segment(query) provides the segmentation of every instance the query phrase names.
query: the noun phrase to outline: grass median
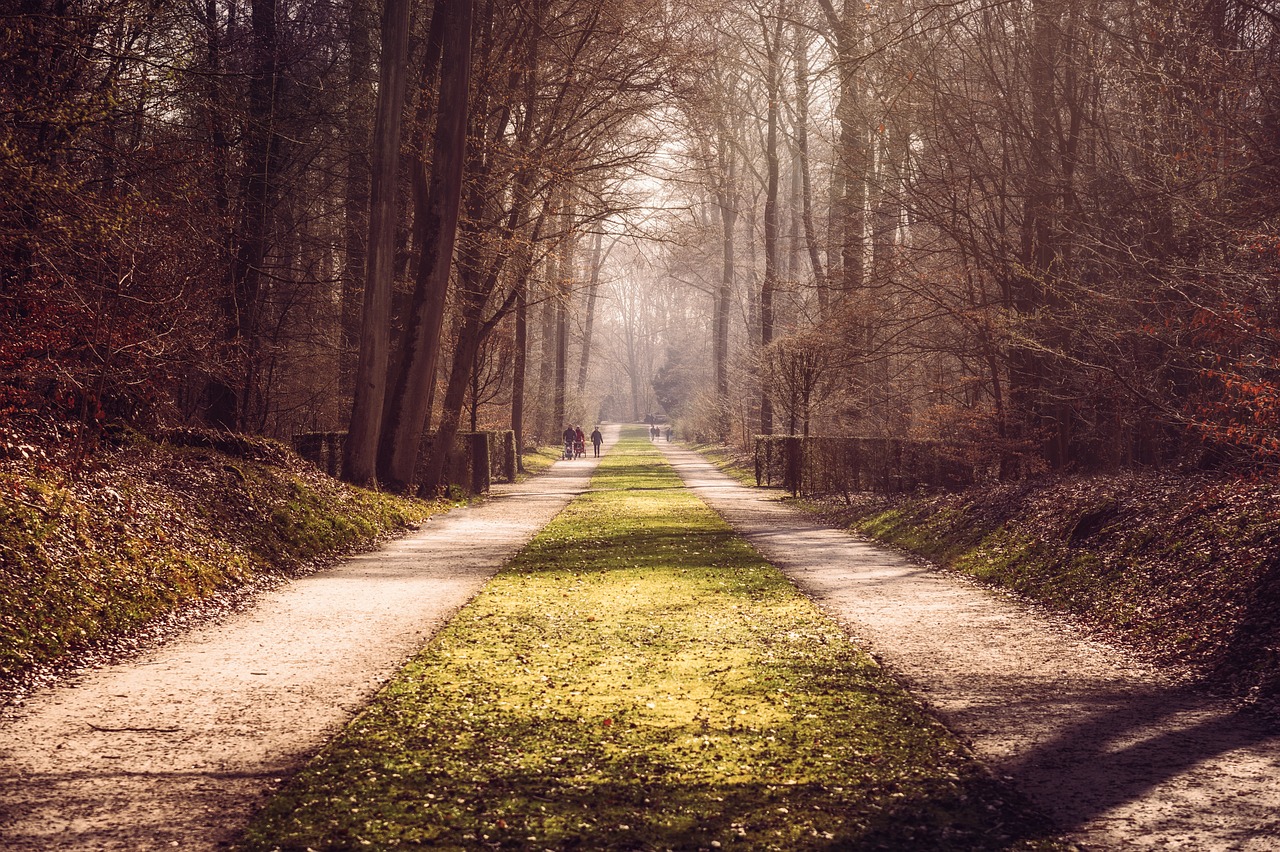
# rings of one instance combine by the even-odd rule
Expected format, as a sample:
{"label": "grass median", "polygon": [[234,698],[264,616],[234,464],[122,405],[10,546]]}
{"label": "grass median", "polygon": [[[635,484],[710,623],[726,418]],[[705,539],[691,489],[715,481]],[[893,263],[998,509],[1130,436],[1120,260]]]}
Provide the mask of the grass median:
{"label": "grass median", "polygon": [[1044,822],[984,772],[954,739],[825,616],[693,495],[637,429],[606,455],[588,493],[575,500],[486,587],[325,751],[301,772],[262,813],[245,838],[244,849],[339,849],[417,847],[440,849],[965,849],[1062,848]]}

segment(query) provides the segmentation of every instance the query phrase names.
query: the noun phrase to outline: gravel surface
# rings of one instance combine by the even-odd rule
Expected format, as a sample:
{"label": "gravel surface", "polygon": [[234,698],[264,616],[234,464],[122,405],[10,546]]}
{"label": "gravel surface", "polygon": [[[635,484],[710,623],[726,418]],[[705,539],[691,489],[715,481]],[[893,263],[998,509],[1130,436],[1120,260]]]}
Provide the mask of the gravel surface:
{"label": "gravel surface", "polygon": [[[0,848],[7,850],[219,849],[226,846],[282,780],[318,751],[413,653],[575,495],[585,490],[596,460],[556,463],[548,472],[519,485],[497,486],[484,504],[433,517],[420,530],[383,548],[263,594],[255,605],[219,623],[202,627],[130,662],[86,672],[62,686],[34,693],[0,728]],[[606,432],[606,448],[617,436],[616,426]]]}
{"label": "gravel surface", "polygon": [[744,487],[725,476],[694,452],[664,444],[666,452],[689,486],[867,647],[945,720],[997,774],[1005,776],[1055,819],[1074,841],[1087,849],[1280,850],[1280,733],[1263,721],[1196,692],[1102,644],[1078,636],[1011,599],[953,578],[841,531],[833,530],[778,502],[777,494]]}

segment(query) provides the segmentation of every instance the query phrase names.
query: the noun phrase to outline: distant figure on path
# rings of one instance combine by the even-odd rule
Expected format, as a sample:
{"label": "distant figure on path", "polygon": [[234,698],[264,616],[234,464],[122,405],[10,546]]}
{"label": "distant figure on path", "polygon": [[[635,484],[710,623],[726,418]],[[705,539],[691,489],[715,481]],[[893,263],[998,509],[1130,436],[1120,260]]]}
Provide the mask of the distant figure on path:
{"label": "distant figure on path", "polygon": [[586,437],[584,432],[580,426],[574,426],[574,459],[579,458],[585,455],[585,441]]}
{"label": "distant figure on path", "polygon": [[601,446],[603,441],[603,437],[597,425],[590,436],[594,451],[594,457],[599,458],[601,455]]}
{"label": "distant figure on path", "polygon": [[671,440],[673,431],[671,426],[667,426],[666,431],[665,437],[668,444]]}
{"label": "distant figure on path", "polygon": [[564,449],[563,458],[568,459],[573,459],[573,450],[576,434],[573,425],[567,425],[562,435],[564,442]]}

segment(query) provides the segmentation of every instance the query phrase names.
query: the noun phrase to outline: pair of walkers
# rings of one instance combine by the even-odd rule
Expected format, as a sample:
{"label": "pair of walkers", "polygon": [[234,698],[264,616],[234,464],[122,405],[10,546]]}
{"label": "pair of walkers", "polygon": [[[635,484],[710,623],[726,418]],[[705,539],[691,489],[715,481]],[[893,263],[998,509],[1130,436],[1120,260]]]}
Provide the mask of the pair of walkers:
{"label": "pair of walkers", "polygon": [[[568,425],[563,432],[564,445],[565,445],[563,457],[567,459],[576,459],[585,455],[585,446],[586,436],[580,426]],[[600,457],[603,437],[597,425],[590,436],[595,457]]]}

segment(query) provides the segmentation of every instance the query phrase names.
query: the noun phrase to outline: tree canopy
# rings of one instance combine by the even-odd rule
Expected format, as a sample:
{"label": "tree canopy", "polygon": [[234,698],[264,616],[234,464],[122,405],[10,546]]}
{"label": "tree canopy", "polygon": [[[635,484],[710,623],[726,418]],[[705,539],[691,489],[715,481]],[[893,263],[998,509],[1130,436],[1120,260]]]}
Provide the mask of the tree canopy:
{"label": "tree canopy", "polygon": [[[566,423],[667,413],[690,435],[747,442],[757,433],[793,432],[971,441],[1020,460],[1016,472],[1186,464],[1273,464],[1280,456],[1280,55],[1280,15],[1273,6],[1232,0],[1018,0],[1006,4],[813,0],[383,0],[192,0],[23,0],[0,18],[0,425],[12,430],[56,422],[88,437],[114,421],[142,428],[195,424],[277,437],[350,429],[348,477],[400,489],[436,489],[453,432],[484,427],[515,428],[523,444],[552,439]],[[417,465],[424,432],[442,435],[426,468]]]}

